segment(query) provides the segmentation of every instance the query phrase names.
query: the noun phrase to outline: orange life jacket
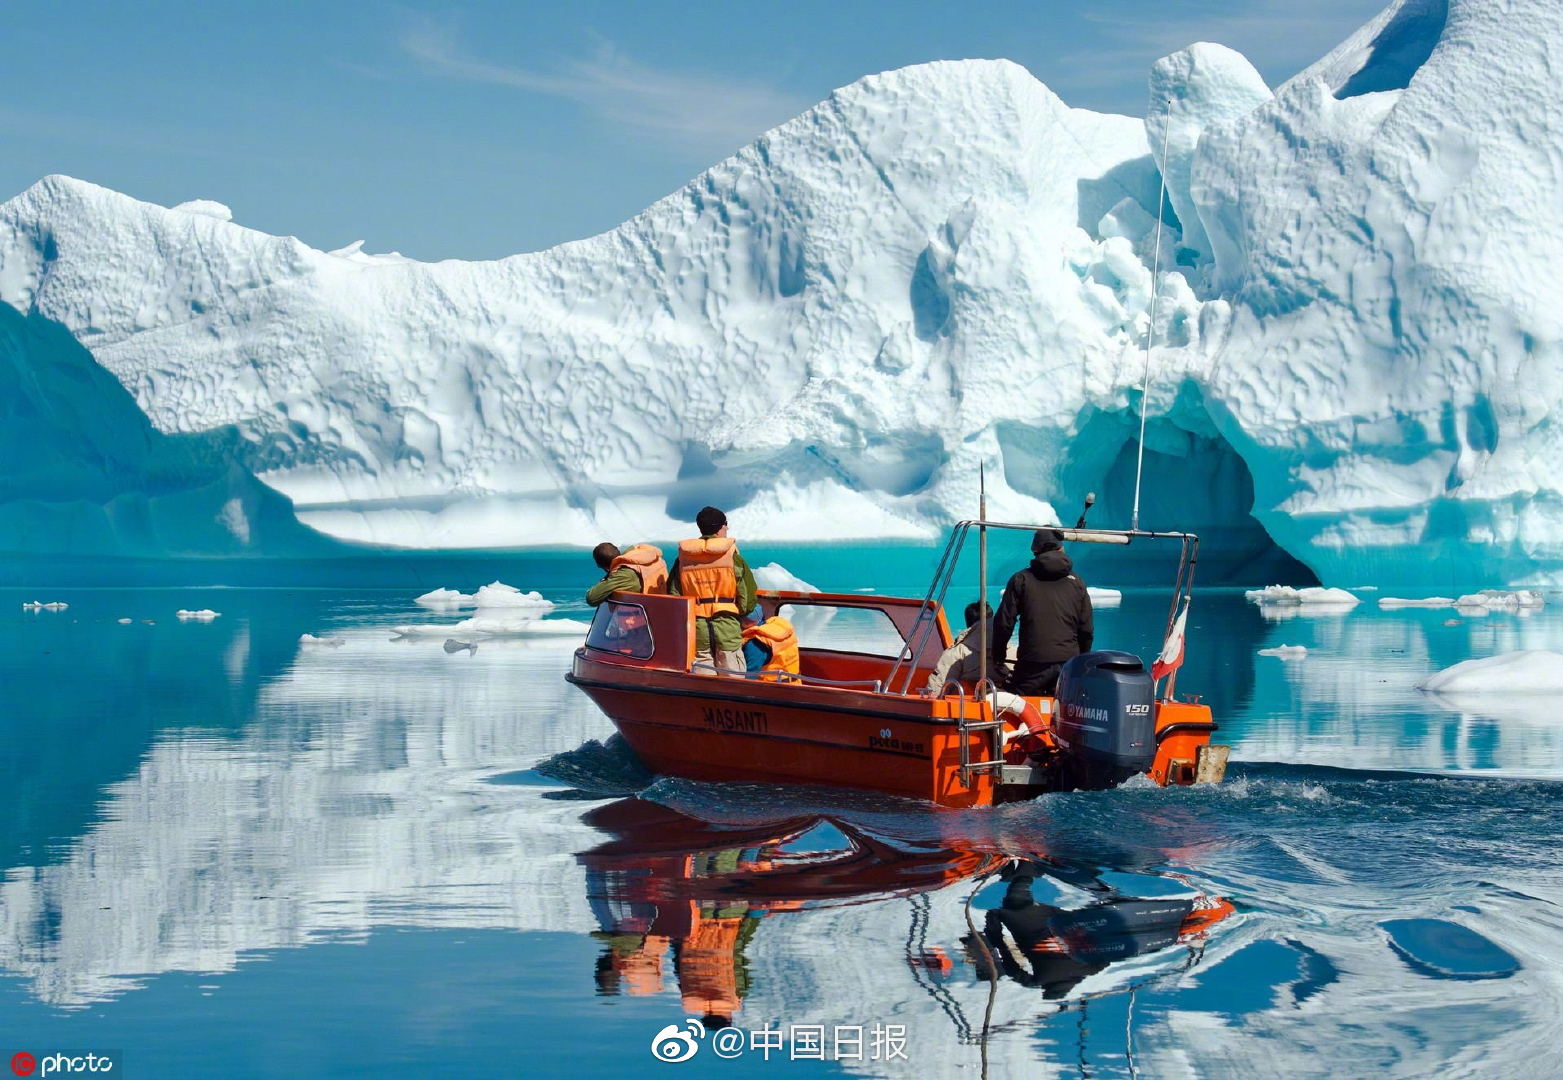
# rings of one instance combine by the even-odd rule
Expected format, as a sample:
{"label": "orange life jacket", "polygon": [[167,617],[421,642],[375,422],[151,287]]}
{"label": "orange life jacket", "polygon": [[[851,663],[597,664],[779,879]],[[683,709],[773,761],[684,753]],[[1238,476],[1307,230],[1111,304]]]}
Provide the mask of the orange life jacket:
{"label": "orange life jacket", "polygon": [[736,542],[728,537],[708,537],[680,541],[678,557],[681,593],[694,600],[695,618],[706,619],[724,613],[739,615],[738,586],[734,563],[737,551]]}
{"label": "orange life jacket", "polygon": [[642,583],[641,592],[653,594],[665,594],[668,575],[668,570],[660,549],[650,544],[636,544],[623,552],[610,563],[609,573],[626,566],[635,571]]}
{"label": "orange life jacket", "polygon": [[745,641],[757,640],[770,649],[770,659],[762,666],[761,681],[794,681],[787,677],[797,675],[800,670],[800,653],[795,629],[788,619],[778,616],[773,616],[763,622],[745,629],[742,636]]}

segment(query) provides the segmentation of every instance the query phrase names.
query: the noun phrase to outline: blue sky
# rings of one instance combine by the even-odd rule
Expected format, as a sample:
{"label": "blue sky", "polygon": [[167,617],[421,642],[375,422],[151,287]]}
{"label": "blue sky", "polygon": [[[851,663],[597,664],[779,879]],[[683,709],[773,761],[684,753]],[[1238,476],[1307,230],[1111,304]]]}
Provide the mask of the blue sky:
{"label": "blue sky", "polygon": [[51,173],[65,173],[166,205],[197,197],[227,202],[240,223],[330,249],[363,238],[369,251],[399,250],[417,258],[487,258],[536,249],[610,228],[756,136],[865,74],[936,59],[1003,56],[1023,64],[1072,105],[1142,115],[1147,66],[1159,56],[1197,40],[1219,41],[1245,53],[1273,86],[1314,60],[1381,9],[1386,0],[1114,0],[920,4],[853,0],[797,0],[776,4],[587,0],[546,5],[496,0],[429,6],[355,2],[62,2],[11,7],[5,18],[6,94],[0,98],[0,200]]}

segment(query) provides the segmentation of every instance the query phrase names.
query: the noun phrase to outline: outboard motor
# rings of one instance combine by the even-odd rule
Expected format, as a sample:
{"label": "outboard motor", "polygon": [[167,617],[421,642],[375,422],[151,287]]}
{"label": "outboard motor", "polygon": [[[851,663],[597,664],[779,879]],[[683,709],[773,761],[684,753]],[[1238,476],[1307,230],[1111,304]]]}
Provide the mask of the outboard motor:
{"label": "outboard motor", "polygon": [[1053,731],[1066,748],[1063,772],[1066,785],[1073,788],[1098,789],[1115,785],[1137,773],[1148,772],[1156,754],[1154,682],[1138,655],[1114,651],[1098,651],[1074,656],[1063,665],[1058,680]]}

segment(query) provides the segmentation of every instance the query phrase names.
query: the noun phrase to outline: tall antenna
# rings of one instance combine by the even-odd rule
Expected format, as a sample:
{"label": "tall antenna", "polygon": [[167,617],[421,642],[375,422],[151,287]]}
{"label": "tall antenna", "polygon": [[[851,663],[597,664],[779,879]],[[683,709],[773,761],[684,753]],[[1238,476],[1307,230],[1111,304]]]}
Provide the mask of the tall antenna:
{"label": "tall antenna", "polygon": [[1141,413],[1135,486],[1131,525],[1131,530],[1138,530],[1146,425],[1148,409],[1148,393],[1152,344],[1156,332],[1159,294],[1160,247],[1164,229],[1162,224],[1166,194],[1166,168],[1168,139],[1170,135],[1171,118],[1169,97],[1167,104],[1159,171],[1160,183],[1156,220],[1156,233],[1152,271],[1152,288],[1150,321],[1145,344],[1144,369],[1142,384]]}
{"label": "tall antenna", "polygon": [[988,556],[986,526],[985,463],[979,463],[979,647],[980,654],[978,687],[980,691],[988,678],[989,623],[986,616],[987,580],[987,560]]}

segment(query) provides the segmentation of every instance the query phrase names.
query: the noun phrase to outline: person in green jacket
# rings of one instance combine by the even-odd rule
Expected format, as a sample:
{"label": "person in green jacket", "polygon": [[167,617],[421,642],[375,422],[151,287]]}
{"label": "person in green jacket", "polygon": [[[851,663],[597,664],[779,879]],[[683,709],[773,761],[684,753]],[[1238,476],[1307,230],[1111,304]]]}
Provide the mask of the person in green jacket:
{"label": "person in green jacket", "polygon": [[621,549],[609,542],[604,542],[593,548],[592,557],[598,567],[604,571],[604,577],[585,592],[585,602],[595,608],[613,594],[620,591],[639,592],[642,586],[640,577],[632,567],[626,565],[611,570],[612,562],[621,555]]}
{"label": "person in green jacket", "polygon": [[724,512],[708,505],[697,514],[696,523],[701,535],[699,541],[686,541],[680,544],[680,558],[674,562],[669,572],[668,593],[676,595],[691,595],[684,586],[682,565],[685,550],[708,547],[731,547],[732,583],[735,587],[731,604],[737,611],[719,611],[702,618],[697,605],[696,632],[696,667],[715,667],[742,673],[746,668],[742,652],[743,619],[753,611],[757,602],[757,586],[751,570],[730,540],[724,545],[709,545],[702,543],[718,538],[727,539],[727,520]]}

